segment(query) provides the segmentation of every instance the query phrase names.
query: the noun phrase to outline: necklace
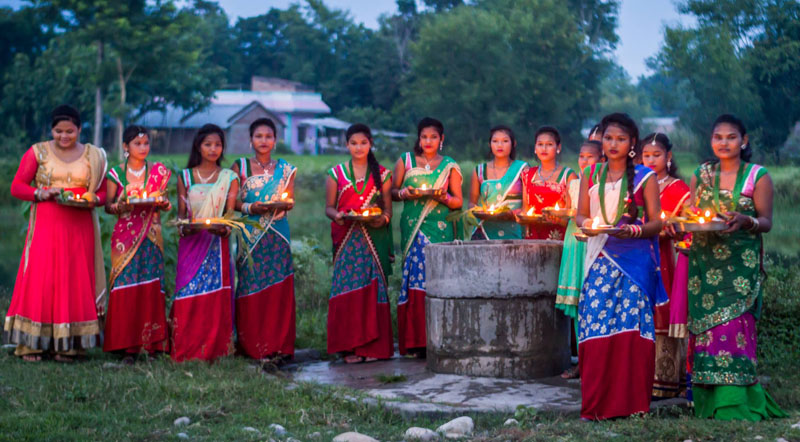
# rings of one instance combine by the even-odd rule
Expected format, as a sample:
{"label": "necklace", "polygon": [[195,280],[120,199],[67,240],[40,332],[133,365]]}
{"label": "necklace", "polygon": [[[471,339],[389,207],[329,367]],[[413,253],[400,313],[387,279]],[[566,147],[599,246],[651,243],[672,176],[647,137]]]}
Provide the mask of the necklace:
{"label": "necklace", "polygon": [[[736,173],[736,178],[732,194],[731,206],[730,210],[733,211],[737,209],[741,192],[742,185],[741,181],[743,177],[742,172],[744,168],[744,163],[741,161],[739,167]],[[714,209],[719,213],[723,212],[719,197],[720,191],[720,176],[723,174],[718,163],[714,175],[715,176],[713,190],[713,199]]]}
{"label": "necklace", "polygon": [[661,185],[662,185],[670,179],[671,177],[670,175],[666,175],[664,178],[660,179],[658,179],[658,184]]}
{"label": "necklace", "polygon": [[430,171],[431,170],[429,161],[425,155],[421,155],[421,158],[425,160],[426,163],[424,167],[426,171]]}
{"label": "necklace", "polygon": [[134,170],[129,167],[126,166],[128,172],[132,175],[137,178],[140,178],[144,173],[147,168],[147,165],[145,161],[145,164],[138,170]]}
{"label": "necklace", "polygon": [[264,174],[268,174],[268,167],[272,165],[274,161],[275,160],[270,159],[266,165],[260,162],[257,157],[253,157],[253,160],[263,169],[264,173]]}
{"label": "necklace", "polygon": [[495,171],[496,175],[496,179],[500,179],[504,176],[506,171],[510,168],[510,164],[506,166],[506,167],[502,169],[503,173],[501,174],[500,175],[498,171],[501,169],[498,169],[495,163],[495,160],[492,160],[492,167]]}
{"label": "necklace", "polygon": [[218,170],[214,170],[208,177],[204,178],[200,173],[199,169],[195,169],[198,178],[202,184],[206,184],[217,174]]}
{"label": "necklace", "polygon": [[351,159],[349,162],[349,171],[353,184],[353,188],[356,193],[360,195],[363,194],[366,189],[367,185],[367,179],[365,174],[365,176],[361,190],[358,189],[357,178],[356,180],[355,174],[353,170],[353,164]]}
{"label": "necklace", "polygon": [[545,179],[541,172],[542,170],[542,166],[538,166],[536,173],[541,180],[545,182],[549,181],[553,176],[558,169],[559,167],[557,160],[554,168]]}
{"label": "necklace", "polygon": [[[608,168],[607,166],[602,169],[600,178],[599,195],[601,212],[604,222],[608,225],[616,226],[621,219],[624,212],[625,202],[625,197],[623,197],[621,188],[618,197],[618,201],[613,224],[608,221],[606,213],[605,202],[605,187],[607,180]],[[627,173],[622,173],[622,187],[627,189]],[[614,186],[612,183],[612,190],[614,190]]]}

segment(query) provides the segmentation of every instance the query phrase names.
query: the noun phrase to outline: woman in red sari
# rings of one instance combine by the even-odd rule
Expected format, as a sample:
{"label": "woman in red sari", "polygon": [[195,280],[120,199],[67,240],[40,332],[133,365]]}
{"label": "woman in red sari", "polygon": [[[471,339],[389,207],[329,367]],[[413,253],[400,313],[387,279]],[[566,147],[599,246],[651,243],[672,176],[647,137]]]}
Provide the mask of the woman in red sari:
{"label": "woman in red sari", "polygon": [[[107,194],[111,196],[106,203],[106,212],[119,216],[111,238],[111,265],[109,307],[104,332],[104,352],[120,352],[126,355],[123,361],[133,363],[133,356],[143,351],[150,353],[167,351],[167,327],[165,311],[164,272],[164,247],[161,231],[160,211],[172,209],[166,197],[167,186],[172,172],[160,163],[147,161],[150,145],[148,130],[141,126],[129,126],[123,133],[124,163],[114,167],[108,173]],[[151,205],[132,205],[128,203],[130,198],[141,198],[162,197],[164,201]]]}
{"label": "woman in red sari", "polygon": [[[662,219],[668,219],[680,213],[684,203],[690,197],[690,189],[677,175],[677,166],[672,157],[672,145],[668,137],[661,133],[652,133],[643,138],[640,151],[643,165],[655,171],[659,188]],[[685,373],[684,366],[686,345],[684,341],[670,336],[670,320],[671,300],[667,303],[654,306],[654,318],[656,338],[656,360],[653,396],[662,398],[678,396]],[[660,270],[666,293],[671,294],[676,262],[673,241],[665,229],[659,237]],[[684,261],[684,265],[688,265],[688,261]]]}
{"label": "woman in red sari", "polygon": [[[79,112],[70,106],[59,106],[52,113],[51,132],[54,140],[34,144],[23,156],[11,186],[11,194],[20,200],[32,202],[27,235],[11,303],[5,319],[4,332],[6,341],[17,345],[15,354],[28,361],[40,361],[43,353],[55,353],[55,360],[67,362],[100,344],[100,329],[97,312],[102,313],[106,288],[98,219],[92,208],[105,202],[106,155],[103,149],[79,142],[81,123]],[[71,191],[87,200],[86,208],[62,205],[55,201],[62,191]]]}
{"label": "woman in red sari", "polygon": [[[523,208],[522,213],[528,213],[532,207],[534,214],[542,214],[542,209],[554,207],[557,203],[562,209],[570,207],[568,188],[570,182],[579,176],[567,166],[559,164],[558,160],[561,150],[561,141],[559,132],[555,127],[545,126],[538,129],[535,135],[535,153],[539,162],[539,166],[530,168],[522,174],[523,194]],[[548,218],[546,223],[531,224],[527,226],[526,239],[552,239],[563,240],[566,229],[566,223],[556,218]]]}
{"label": "woman in red sari", "polygon": [[[391,199],[391,173],[378,164],[371,150],[373,143],[370,129],[364,124],[355,124],[346,131],[347,146],[351,155],[351,160],[333,167],[326,181],[326,215],[332,220],[331,229],[334,257],[333,275],[327,323],[327,341],[328,353],[344,353],[347,364],[389,358],[394,354],[391,318],[386,279],[391,272],[392,245],[390,223],[392,210]],[[371,207],[378,207],[382,214],[368,223],[344,220],[344,216],[351,211],[359,213]]]}
{"label": "woman in red sari", "polygon": [[[232,263],[229,242],[230,228],[217,226],[209,230],[199,230],[181,225],[174,299],[170,314],[171,340],[171,358],[176,361],[193,359],[212,360],[230,353],[232,349],[233,317]],[[200,128],[194,139],[187,168],[182,171],[178,181],[178,214],[180,218],[193,220],[218,218],[233,210],[239,187],[237,176],[232,170],[220,168],[225,144],[224,133],[219,126],[207,124]]]}

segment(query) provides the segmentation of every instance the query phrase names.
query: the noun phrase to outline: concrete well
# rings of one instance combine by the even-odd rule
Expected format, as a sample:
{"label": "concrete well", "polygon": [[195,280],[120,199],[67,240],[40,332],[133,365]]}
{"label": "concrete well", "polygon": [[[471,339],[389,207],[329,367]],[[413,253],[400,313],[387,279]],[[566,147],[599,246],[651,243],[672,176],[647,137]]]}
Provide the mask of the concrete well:
{"label": "concrete well", "polygon": [[430,244],[426,248],[426,292],[427,363],[430,370],[437,373],[527,379],[554,376],[570,366],[570,337],[569,320],[554,308],[562,249],[562,241],[504,240]]}

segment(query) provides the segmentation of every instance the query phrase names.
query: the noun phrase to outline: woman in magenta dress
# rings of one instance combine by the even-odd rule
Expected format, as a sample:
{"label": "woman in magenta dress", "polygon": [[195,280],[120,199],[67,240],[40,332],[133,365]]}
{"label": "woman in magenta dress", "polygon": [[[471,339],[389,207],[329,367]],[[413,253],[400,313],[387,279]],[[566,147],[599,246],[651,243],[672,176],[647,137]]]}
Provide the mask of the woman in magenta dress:
{"label": "woman in magenta dress", "polygon": [[[103,313],[106,287],[98,219],[93,207],[105,203],[106,156],[103,149],[80,142],[81,121],[78,111],[70,106],[59,106],[52,113],[51,132],[53,140],[35,144],[23,156],[11,186],[11,194],[20,200],[32,202],[26,239],[10,306],[5,319],[4,332],[6,342],[16,345],[15,355],[29,361],[40,361],[43,353],[54,353],[56,360],[67,362],[84,353],[86,349],[100,345],[100,327],[97,313]],[[87,200],[86,208],[61,205],[56,200],[63,191],[71,191]]]}
{"label": "woman in magenta dress", "polygon": [[[689,188],[677,175],[677,166],[672,156],[672,145],[668,137],[661,133],[653,133],[646,136],[642,141],[640,150],[643,164],[655,172],[658,184],[663,219],[668,219],[679,214],[684,204],[690,196]],[[654,318],[656,337],[656,360],[653,396],[663,398],[677,396],[682,385],[685,372],[685,341],[670,336],[670,312],[672,308],[672,299],[668,302],[655,307]],[[676,272],[676,260],[672,237],[665,228],[659,237],[660,269],[663,284],[668,294],[672,293],[673,278]],[[679,305],[682,300],[676,300]]]}
{"label": "woman in magenta dress", "polygon": [[[170,315],[171,337],[171,357],[176,361],[198,359],[210,361],[230,353],[232,349],[233,319],[232,261],[229,244],[230,227],[214,227],[209,230],[199,230],[181,225],[174,299]],[[195,220],[219,218],[234,209],[239,183],[233,170],[220,168],[225,143],[224,132],[217,125],[207,124],[200,128],[194,139],[187,168],[182,171],[178,181],[178,214],[181,219]]]}
{"label": "woman in magenta dress", "polygon": [[[147,129],[141,126],[129,126],[123,133],[123,146],[126,160],[121,164],[110,169],[108,175],[106,211],[118,217],[111,239],[111,265],[109,305],[104,332],[104,351],[122,353],[126,355],[123,360],[127,363],[133,363],[133,356],[143,351],[149,353],[168,351],[168,332],[165,312],[164,271],[164,247],[160,214],[161,210],[170,210],[171,206],[166,197],[171,171],[161,163],[146,161],[151,147]],[[164,197],[163,202],[147,206],[134,206],[128,203],[129,198]]]}
{"label": "woman in magenta dress", "polygon": [[[539,162],[539,166],[533,167],[524,172],[521,179],[523,186],[523,208],[521,213],[527,213],[533,207],[533,213],[541,215],[544,208],[550,208],[558,204],[560,208],[570,208],[568,189],[569,183],[578,177],[576,173],[567,166],[559,164],[558,160],[561,150],[561,139],[557,128],[545,126],[537,130],[535,137],[535,153]],[[527,225],[525,239],[549,239],[564,240],[567,223],[557,218],[548,217],[547,222]]]}
{"label": "woman in magenta dress", "polygon": [[[276,138],[276,127],[273,121],[263,117],[250,124],[251,144],[255,154],[252,158],[241,157],[231,168],[238,176],[241,183],[241,192],[236,204],[238,209],[253,222],[260,225],[261,229],[247,225],[249,237],[245,235],[237,261],[238,277],[236,293],[236,326],[238,347],[248,356],[257,359],[272,358],[277,363],[293,356],[296,333],[295,320],[294,271],[291,255],[290,235],[287,211],[293,207],[295,167],[282,159],[271,158]],[[268,203],[281,200],[289,201],[288,206],[280,210],[267,207]]]}
{"label": "woman in magenta dress", "polygon": [[[355,124],[346,131],[347,146],[351,155],[351,160],[333,167],[329,172],[326,182],[326,214],[331,220],[331,231],[334,255],[332,284],[327,321],[327,353],[342,353],[347,364],[390,358],[394,352],[391,315],[387,287],[387,278],[391,271],[392,245],[390,223],[392,210],[391,199],[391,173],[378,164],[371,150],[373,143],[370,129],[364,124]],[[344,215],[351,211],[358,213],[373,207],[381,209],[381,215],[368,223],[345,220]]]}

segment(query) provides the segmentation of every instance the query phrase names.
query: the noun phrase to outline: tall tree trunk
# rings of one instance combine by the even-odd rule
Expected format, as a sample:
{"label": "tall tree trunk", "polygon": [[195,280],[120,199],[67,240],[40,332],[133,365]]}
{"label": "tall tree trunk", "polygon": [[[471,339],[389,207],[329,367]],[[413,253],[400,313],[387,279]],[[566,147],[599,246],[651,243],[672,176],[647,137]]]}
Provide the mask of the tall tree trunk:
{"label": "tall tree trunk", "polygon": [[118,150],[119,159],[122,160],[123,158],[122,137],[124,129],[124,118],[126,98],[126,85],[127,79],[123,70],[121,59],[118,56],[117,61],[118,78],[120,91],[120,108],[116,118],[116,140],[115,144]]}
{"label": "tall tree trunk", "polygon": [[[102,146],[103,124],[103,114],[102,91],[101,85],[98,78],[98,83],[95,92],[95,104],[93,144],[96,146]],[[98,47],[97,56],[97,67],[98,77],[100,71],[103,60],[104,44],[102,40],[97,42]]]}

